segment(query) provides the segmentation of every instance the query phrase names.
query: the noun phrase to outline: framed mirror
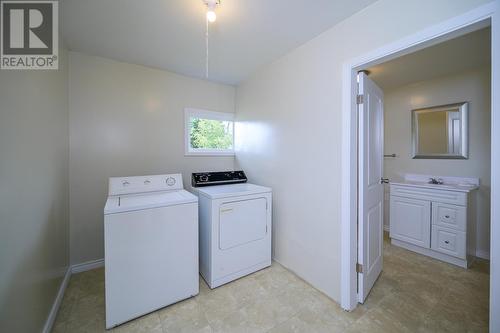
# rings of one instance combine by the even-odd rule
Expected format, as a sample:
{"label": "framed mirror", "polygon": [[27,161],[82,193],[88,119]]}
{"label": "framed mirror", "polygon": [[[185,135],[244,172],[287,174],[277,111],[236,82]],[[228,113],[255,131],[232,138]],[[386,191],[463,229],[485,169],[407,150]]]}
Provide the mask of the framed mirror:
{"label": "framed mirror", "polygon": [[413,159],[468,159],[468,102],[460,103],[412,110],[412,133]]}

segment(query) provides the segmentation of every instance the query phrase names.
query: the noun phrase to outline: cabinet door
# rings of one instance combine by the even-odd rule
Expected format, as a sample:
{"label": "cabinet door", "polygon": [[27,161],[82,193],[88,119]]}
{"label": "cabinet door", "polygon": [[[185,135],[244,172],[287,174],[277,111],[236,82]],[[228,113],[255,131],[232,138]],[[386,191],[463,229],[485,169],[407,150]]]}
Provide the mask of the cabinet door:
{"label": "cabinet door", "polygon": [[390,209],[390,236],[392,238],[426,248],[430,248],[430,235],[431,221],[430,217],[431,209],[431,205],[430,201],[391,196]]}

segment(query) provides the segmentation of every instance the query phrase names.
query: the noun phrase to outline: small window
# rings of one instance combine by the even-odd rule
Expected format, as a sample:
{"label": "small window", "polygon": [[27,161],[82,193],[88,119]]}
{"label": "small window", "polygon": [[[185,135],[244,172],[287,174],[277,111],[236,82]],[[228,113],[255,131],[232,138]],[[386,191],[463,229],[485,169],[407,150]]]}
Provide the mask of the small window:
{"label": "small window", "polygon": [[234,155],[234,128],[233,113],[228,113],[216,112],[196,109],[185,109],[185,151],[186,155]]}

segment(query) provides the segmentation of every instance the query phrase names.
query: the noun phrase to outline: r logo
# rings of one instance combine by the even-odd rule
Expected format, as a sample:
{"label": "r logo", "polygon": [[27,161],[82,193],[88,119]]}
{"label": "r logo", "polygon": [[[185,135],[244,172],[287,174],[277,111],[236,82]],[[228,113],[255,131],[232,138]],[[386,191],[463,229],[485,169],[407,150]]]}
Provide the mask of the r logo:
{"label": "r logo", "polygon": [[[2,31],[1,36],[2,57],[10,60],[2,60],[2,68],[8,68],[12,69],[16,68],[23,69],[27,67],[36,68],[48,68],[53,66],[45,66],[41,65],[44,59],[46,64],[54,63],[57,58],[57,39],[58,37],[57,12],[58,2],[53,1],[1,1],[1,17],[2,21],[1,26]],[[51,59],[46,58],[40,59],[44,56],[56,56],[55,58]],[[20,62],[13,57],[23,57]],[[38,58],[24,56],[38,55]],[[30,62],[34,65],[29,66]]]}
{"label": "r logo", "polygon": [[5,3],[3,9],[3,15],[2,19],[3,23],[3,46],[4,54],[52,54],[52,4],[48,3],[21,3],[17,4],[11,3]]}

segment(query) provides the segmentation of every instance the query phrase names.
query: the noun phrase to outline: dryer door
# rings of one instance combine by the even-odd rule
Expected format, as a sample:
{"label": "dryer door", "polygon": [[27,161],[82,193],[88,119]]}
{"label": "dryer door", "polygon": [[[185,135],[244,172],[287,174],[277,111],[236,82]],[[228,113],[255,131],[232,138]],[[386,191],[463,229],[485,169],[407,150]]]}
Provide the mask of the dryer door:
{"label": "dryer door", "polygon": [[219,249],[225,250],[254,241],[265,238],[267,231],[267,202],[265,198],[258,198],[256,199],[244,200],[240,201],[225,203],[220,206],[219,241]]}

